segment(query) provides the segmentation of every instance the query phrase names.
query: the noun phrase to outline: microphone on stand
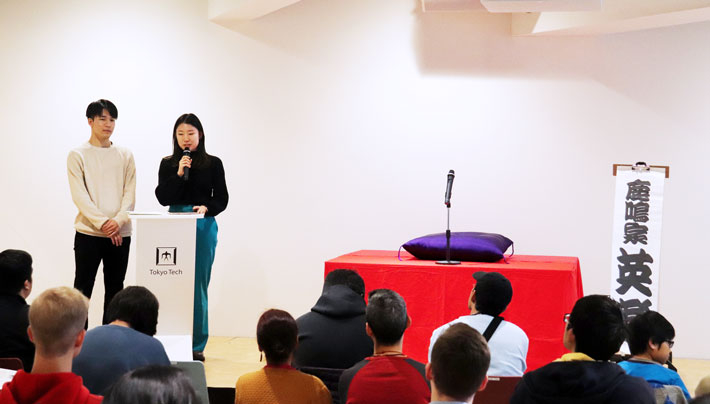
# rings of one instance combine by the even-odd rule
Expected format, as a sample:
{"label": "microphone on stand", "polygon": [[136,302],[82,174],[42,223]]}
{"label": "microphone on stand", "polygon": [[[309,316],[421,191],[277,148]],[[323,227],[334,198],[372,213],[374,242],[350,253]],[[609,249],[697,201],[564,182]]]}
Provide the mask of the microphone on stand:
{"label": "microphone on stand", "polygon": [[[184,181],[188,181],[189,177],[189,172],[190,168],[188,167],[184,167],[183,170],[184,174],[183,175],[183,179]],[[191,152],[189,148],[190,147],[186,147],[183,152],[183,156],[191,157]]]}
{"label": "microphone on stand", "polygon": [[456,265],[462,263],[459,261],[451,261],[451,242],[450,219],[450,211],[451,205],[450,201],[451,197],[453,182],[455,175],[454,170],[449,170],[447,177],[447,184],[445,194],[445,204],[447,208],[447,227],[445,235],[446,237],[446,241],[445,260],[436,261],[437,264],[448,265]]}
{"label": "microphone on stand", "polygon": [[445,194],[445,205],[450,208],[451,204],[450,202],[451,196],[453,183],[455,175],[454,170],[450,170],[447,176],[447,184]]}

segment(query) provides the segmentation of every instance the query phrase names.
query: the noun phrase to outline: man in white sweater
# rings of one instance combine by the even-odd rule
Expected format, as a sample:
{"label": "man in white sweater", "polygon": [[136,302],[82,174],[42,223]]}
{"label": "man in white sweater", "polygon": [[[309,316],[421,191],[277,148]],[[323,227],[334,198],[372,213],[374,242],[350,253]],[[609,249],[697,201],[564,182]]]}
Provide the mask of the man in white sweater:
{"label": "man in white sweater", "polygon": [[127,149],[116,146],[110,140],[117,117],[117,108],[111,101],[100,99],[89,104],[86,114],[91,131],[90,140],[69,152],[67,161],[68,177],[72,198],[79,211],[76,217],[74,226],[76,230],[74,245],[76,270],[75,275],[74,286],[90,299],[99,265],[103,260],[103,269],[105,290],[104,303],[104,321],[107,306],[115,294],[122,290],[128,261],[131,231],[131,223],[127,212],[133,209],[135,204],[135,165],[132,153]]}

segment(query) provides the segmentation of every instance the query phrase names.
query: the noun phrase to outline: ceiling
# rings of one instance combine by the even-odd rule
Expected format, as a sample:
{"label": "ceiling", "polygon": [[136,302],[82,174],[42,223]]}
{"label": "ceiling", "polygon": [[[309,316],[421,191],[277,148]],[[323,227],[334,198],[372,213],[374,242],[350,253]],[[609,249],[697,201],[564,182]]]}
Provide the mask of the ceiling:
{"label": "ceiling", "polygon": [[[422,11],[427,13],[456,12],[511,13],[511,35],[520,36],[565,35],[598,35],[643,30],[706,21],[710,21],[710,0],[420,0]],[[208,16],[213,22],[224,25],[238,21],[253,20],[298,2],[302,0],[208,0]]]}

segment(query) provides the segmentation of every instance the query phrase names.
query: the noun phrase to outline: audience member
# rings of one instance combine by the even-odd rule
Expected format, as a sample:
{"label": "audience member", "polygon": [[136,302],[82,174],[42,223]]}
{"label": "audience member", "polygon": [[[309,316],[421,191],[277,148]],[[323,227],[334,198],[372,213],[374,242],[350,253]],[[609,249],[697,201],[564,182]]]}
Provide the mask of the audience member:
{"label": "audience member", "polygon": [[0,358],[18,358],[22,360],[25,371],[29,372],[32,368],[35,351],[34,344],[30,341],[27,331],[29,324],[29,306],[25,300],[32,291],[32,257],[25,251],[8,249],[0,253]]}
{"label": "audience member", "polygon": [[66,404],[87,404],[100,403],[103,397],[92,395],[82,384],[82,378],[71,372],[72,359],[80,352],[86,332],[84,326],[88,316],[88,299],[76,289],[65,287],[60,287],[47,290],[39,295],[32,304],[29,311],[29,336],[36,346],[33,368],[29,374],[20,369],[11,381],[5,384],[0,391],[0,403],[5,404],[61,403]]}
{"label": "audience member", "polygon": [[374,340],[374,354],[343,372],[339,382],[339,395],[341,403],[354,404],[376,404],[383,403],[394,404],[405,403],[410,404],[429,403],[430,389],[425,374],[425,365],[409,358],[402,353],[402,342],[404,331],[411,323],[404,299],[394,291],[386,289],[378,289],[370,292],[366,312],[366,332]]}
{"label": "audience member", "polygon": [[704,395],[710,395],[710,375],[709,375],[702,378],[696,387],[694,394],[697,397]]}
{"label": "audience member", "polygon": [[618,350],[625,339],[626,333],[620,306],[607,296],[591,295],[579,299],[575,304],[571,313],[564,317],[566,325],[563,337],[564,346],[572,353],[566,354],[556,361],[523,376],[511,399],[510,404],[555,403],[594,403],[655,404],[654,394],[647,382],[643,379],[627,375],[621,367],[609,360]]}
{"label": "audience member", "polygon": [[199,404],[200,402],[189,378],[181,369],[172,366],[156,365],[149,365],[131,371],[120,377],[107,391],[103,404]]}
{"label": "audience member", "polygon": [[128,371],[151,364],[169,365],[170,361],[160,341],[154,338],[158,321],[159,304],[157,298],[147,288],[140,286],[129,286],[116,294],[108,306],[106,313],[107,324],[88,331],[82,351],[73,361],[73,372],[84,378],[84,383],[93,394],[101,394],[112,384]]}
{"label": "audience member", "polygon": [[635,317],[629,322],[628,329],[629,333],[628,344],[632,356],[629,360],[618,363],[629,375],[644,378],[654,387],[660,387],[664,385],[675,385],[681,388],[685,397],[688,401],[691,397],[686,387],[678,373],[663,366],[669,359],[675,333],[673,326],[660,313],[653,311],[649,311]]}
{"label": "audience member", "polygon": [[480,332],[487,341],[491,359],[488,375],[495,376],[522,376],[526,369],[526,360],[529,341],[524,331],[516,325],[505,320],[500,316],[512,300],[513,290],[510,281],[501,274],[496,272],[477,272],[472,275],[476,281],[468,299],[468,306],[470,313],[438,328],[432,334],[429,349],[429,358],[431,362],[431,353],[434,345],[439,336],[453,324],[464,323]]}
{"label": "audience member", "polygon": [[478,331],[463,323],[457,323],[446,329],[439,337],[433,347],[430,361],[426,366],[426,375],[431,383],[431,403],[464,403],[471,404],[476,392],[484,389],[487,382],[487,372],[491,359],[488,347],[484,338]]}
{"label": "audience member", "polygon": [[331,404],[330,392],[320,379],[296,370],[289,365],[292,361],[297,342],[298,331],[296,322],[290,314],[282,310],[272,309],[262,314],[257,325],[257,341],[259,349],[265,356],[267,365],[260,370],[242,375],[237,381],[236,385],[235,404]]}
{"label": "audience member", "polygon": [[364,300],[365,290],[364,281],[357,272],[345,269],[338,269],[331,272],[326,276],[321,296],[310,311],[297,319],[299,334],[293,364],[298,367],[313,367],[343,369],[348,368],[373,353],[373,343],[365,331],[365,317],[366,305]]}

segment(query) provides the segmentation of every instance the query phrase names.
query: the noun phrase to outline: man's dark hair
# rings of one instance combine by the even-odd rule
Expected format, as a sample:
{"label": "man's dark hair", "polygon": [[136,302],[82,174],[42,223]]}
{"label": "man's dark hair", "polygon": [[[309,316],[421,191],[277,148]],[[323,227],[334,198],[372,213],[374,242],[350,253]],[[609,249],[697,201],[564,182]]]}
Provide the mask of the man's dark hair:
{"label": "man's dark hair", "polygon": [[260,349],[264,352],[268,364],[273,364],[275,365],[284,364],[295,350],[298,337],[298,329],[297,324],[293,317],[287,312],[279,309],[270,309],[263,313],[259,319],[257,325],[257,342]]}
{"label": "man's dark hair", "polygon": [[617,352],[626,337],[626,330],[619,304],[606,295],[590,295],[581,298],[576,302],[570,315],[567,327],[573,330],[576,342],[575,351],[583,353],[597,360],[609,360],[613,354]]}
{"label": "man's dark hair", "polygon": [[486,341],[478,331],[463,323],[457,323],[448,328],[437,340],[432,349],[430,365],[434,383],[441,393],[458,401],[467,401],[479,388],[484,380],[490,364],[490,353]]}
{"label": "man's dark hair", "polygon": [[368,302],[366,310],[366,321],[372,331],[377,342],[381,344],[389,345],[397,343],[402,337],[408,323],[406,304],[403,298],[397,292],[387,289],[375,289],[370,292],[368,296]]}
{"label": "man's dark hair", "polygon": [[157,330],[159,303],[156,297],[151,291],[144,287],[140,286],[129,286],[117,293],[112,299],[107,309],[106,319],[108,323],[119,320],[129,323],[131,328],[135,330],[150,336],[154,336]]}
{"label": "man's dark hair", "polygon": [[181,404],[191,404],[200,403],[190,379],[184,371],[174,366],[158,365],[149,365],[126,373],[107,390],[103,404],[121,404],[125,403],[144,404],[160,403]]}
{"label": "man's dark hair", "polygon": [[116,119],[118,118],[118,114],[116,106],[110,101],[105,99],[100,99],[90,103],[87,108],[86,113],[86,118],[93,119],[98,116],[102,115],[104,108],[112,118]]}
{"label": "man's dark hair", "polygon": [[656,311],[648,311],[633,318],[628,325],[628,333],[629,331],[628,342],[629,348],[632,355],[637,355],[645,353],[648,348],[648,342],[650,341],[655,344],[661,344],[666,341],[672,341],[675,336],[675,331],[673,326],[666,318]]}
{"label": "man's dark hair", "polygon": [[364,281],[360,275],[356,271],[347,269],[337,269],[327,274],[324,282],[323,291],[331,286],[338,285],[343,285],[347,286],[356,293],[364,298],[365,294],[365,286]]}
{"label": "man's dark hair", "polygon": [[21,250],[10,249],[0,252],[0,294],[18,294],[24,286],[25,281],[32,281],[32,258],[30,254]]}

